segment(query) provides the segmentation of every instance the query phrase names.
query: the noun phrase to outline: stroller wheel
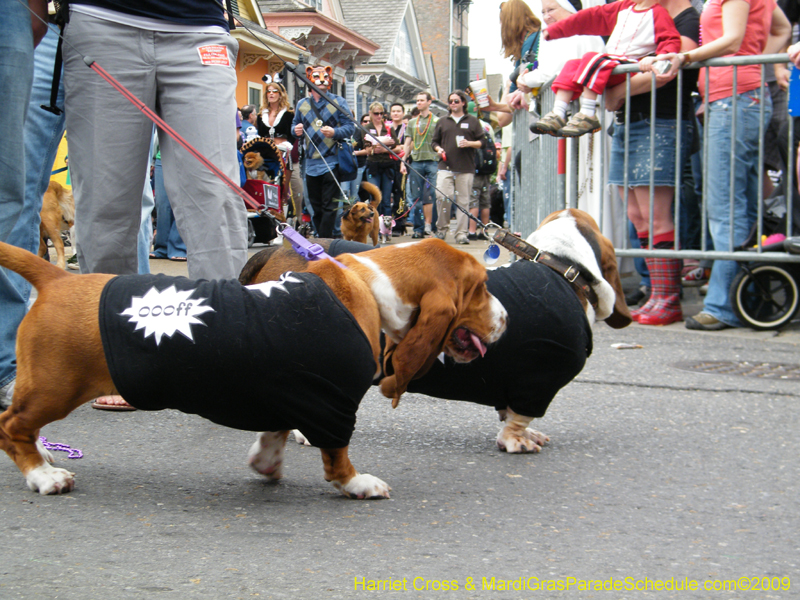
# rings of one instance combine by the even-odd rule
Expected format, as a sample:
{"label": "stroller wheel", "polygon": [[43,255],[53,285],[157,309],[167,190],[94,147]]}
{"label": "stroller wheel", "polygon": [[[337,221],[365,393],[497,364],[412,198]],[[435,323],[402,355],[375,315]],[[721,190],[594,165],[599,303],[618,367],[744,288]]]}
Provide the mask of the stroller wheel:
{"label": "stroller wheel", "polygon": [[741,271],[734,280],[731,289],[731,301],[734,312],[743,324],[758,330],[767,330],[778,329],[790,321],[797,310],[800,295],[797,283],[791,274],[778,264],[763,264]]}

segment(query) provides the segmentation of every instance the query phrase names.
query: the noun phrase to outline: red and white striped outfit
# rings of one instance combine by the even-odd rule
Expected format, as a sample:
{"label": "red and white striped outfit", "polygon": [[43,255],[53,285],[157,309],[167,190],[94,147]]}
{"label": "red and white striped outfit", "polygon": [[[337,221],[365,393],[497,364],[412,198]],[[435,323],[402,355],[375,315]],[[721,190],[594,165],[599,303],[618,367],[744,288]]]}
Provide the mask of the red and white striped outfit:
{"label": "red and white striped outfit", "polygon": [[577,35],[591,35],[610,36],[605,47],[605,53],[586,53],[583,58],[568,61],[552,85],[553,90],[565,89],[580,94],[585,86],[600,95],[608,85],[615,85],[624,81],[625,75],[611,76],[611,70],[620,64],[633,63],[648,55],[678,52],[681,45],[680,36],[669,13],[661,6],[657,4],[645,9],[637,8],[633,0],[622,0],[612,3],[584,9],[548,27],[548,38],[552,40]]}

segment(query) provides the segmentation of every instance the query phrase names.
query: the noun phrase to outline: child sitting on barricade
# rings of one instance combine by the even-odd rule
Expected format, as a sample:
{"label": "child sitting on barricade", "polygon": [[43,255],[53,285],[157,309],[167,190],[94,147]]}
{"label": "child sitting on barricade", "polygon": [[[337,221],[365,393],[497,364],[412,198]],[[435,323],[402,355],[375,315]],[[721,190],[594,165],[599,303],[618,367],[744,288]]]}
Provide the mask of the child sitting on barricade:
{"label": "child sitting on barricade", "polygon": [[[581,10],[565,19],[550,25],[543,33],[544,39],[551,40],[578,35],[591,35],[610,36],[605,47],[605,53],[587,52],[582,58],[568,61],[551,86],[556,94],[553,110],[531,126],[531,131],[558,136],[575,137],[600,130],[601,124],[596,116],[597,98],[606,88],[624,82],[626,75],[612,75],[611,70],[622,64],[634,64],[638,61],[643,70],[650,70],[656,54],[679,51],[681,44],[680,36],[668,12],[654,0],[621,0],[611,3]],[[576,94],[580,94],[580,111],[565,122],[568,105]]]}

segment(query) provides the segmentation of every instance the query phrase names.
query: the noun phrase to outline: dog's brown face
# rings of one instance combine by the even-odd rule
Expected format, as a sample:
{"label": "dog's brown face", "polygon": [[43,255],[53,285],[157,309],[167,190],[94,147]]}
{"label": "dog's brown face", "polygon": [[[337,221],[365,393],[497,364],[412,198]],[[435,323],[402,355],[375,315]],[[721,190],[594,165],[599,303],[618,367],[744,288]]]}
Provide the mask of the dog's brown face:
{"label": "dog's brown face", "polygon": [[243,158],[243,163],[246,169],[251,170],[256,170],[264,164],[264,160],[260,153],[256,152],[246,152]]}
{"label": "dog's brown face", "polygon": [[487,273],[474,257],[453,248],[440,240],[426,240],[417,244],[399,245],[394,253],[390,247],[342,257],[347,266],[362,272],[362,276],[370,281],[374,293],[381,298],[380,305],[383,327],[387,337],[384,359],[384,372],[387,376],[381,382],[381,392],[392,399],[395,406],[412,378],[420,377],[430,369],[440,352],[444,352],[460,363],[466,363],[483,355],[488,345],[498,340],[507,327],[507,313],[502,304],[486,289]]}
{"label": "dog's brown face", "polygon": [[457,284],[461,291],[453,297],[457,310],[457,314],[450,327],[445,342],[443,351],[457,362],[466,363],[485,355],[487,345],[498,340],[506,328],[507,318],[506,311],[495,297],[489,293],[486,284],[488,277],[486,270],[476,262],[465,265],[459,275]]}
{"label": "dog's brown face", "polygon": [[372,224],[375,214],[375,210],[367,203],[359,201],[352,205],[352,206],[347,213],[346,217],[343,214],[343,218],[347,218],[355,224]]}

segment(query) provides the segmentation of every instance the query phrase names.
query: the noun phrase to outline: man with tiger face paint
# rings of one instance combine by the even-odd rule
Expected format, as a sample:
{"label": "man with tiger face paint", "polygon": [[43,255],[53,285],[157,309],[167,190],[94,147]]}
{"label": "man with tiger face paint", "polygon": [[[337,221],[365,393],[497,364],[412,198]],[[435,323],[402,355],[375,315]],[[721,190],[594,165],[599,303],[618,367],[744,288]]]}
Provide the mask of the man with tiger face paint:
{"label": "man with tiger face paint", "polygon": [[328,98],[336,102],[347,114],[344,114],[336,109],[311,88],[309,97],[301,99],[297,104],[292,125],[296,137],[303,138],[305,145],[305,161],[306,195],[314,212],[313,223],[318,236],[324,238],[332,237],[338,205],[336,201],[341,194],[338,184],[338,141],[351,138],[355,130],[355,124],[349,116],[352,111],[344,98],[327,92],[330,87],[332,70],[330,66],[324,67],[309,67],[305,70],[307,78],[320,88],[326,91]]}

